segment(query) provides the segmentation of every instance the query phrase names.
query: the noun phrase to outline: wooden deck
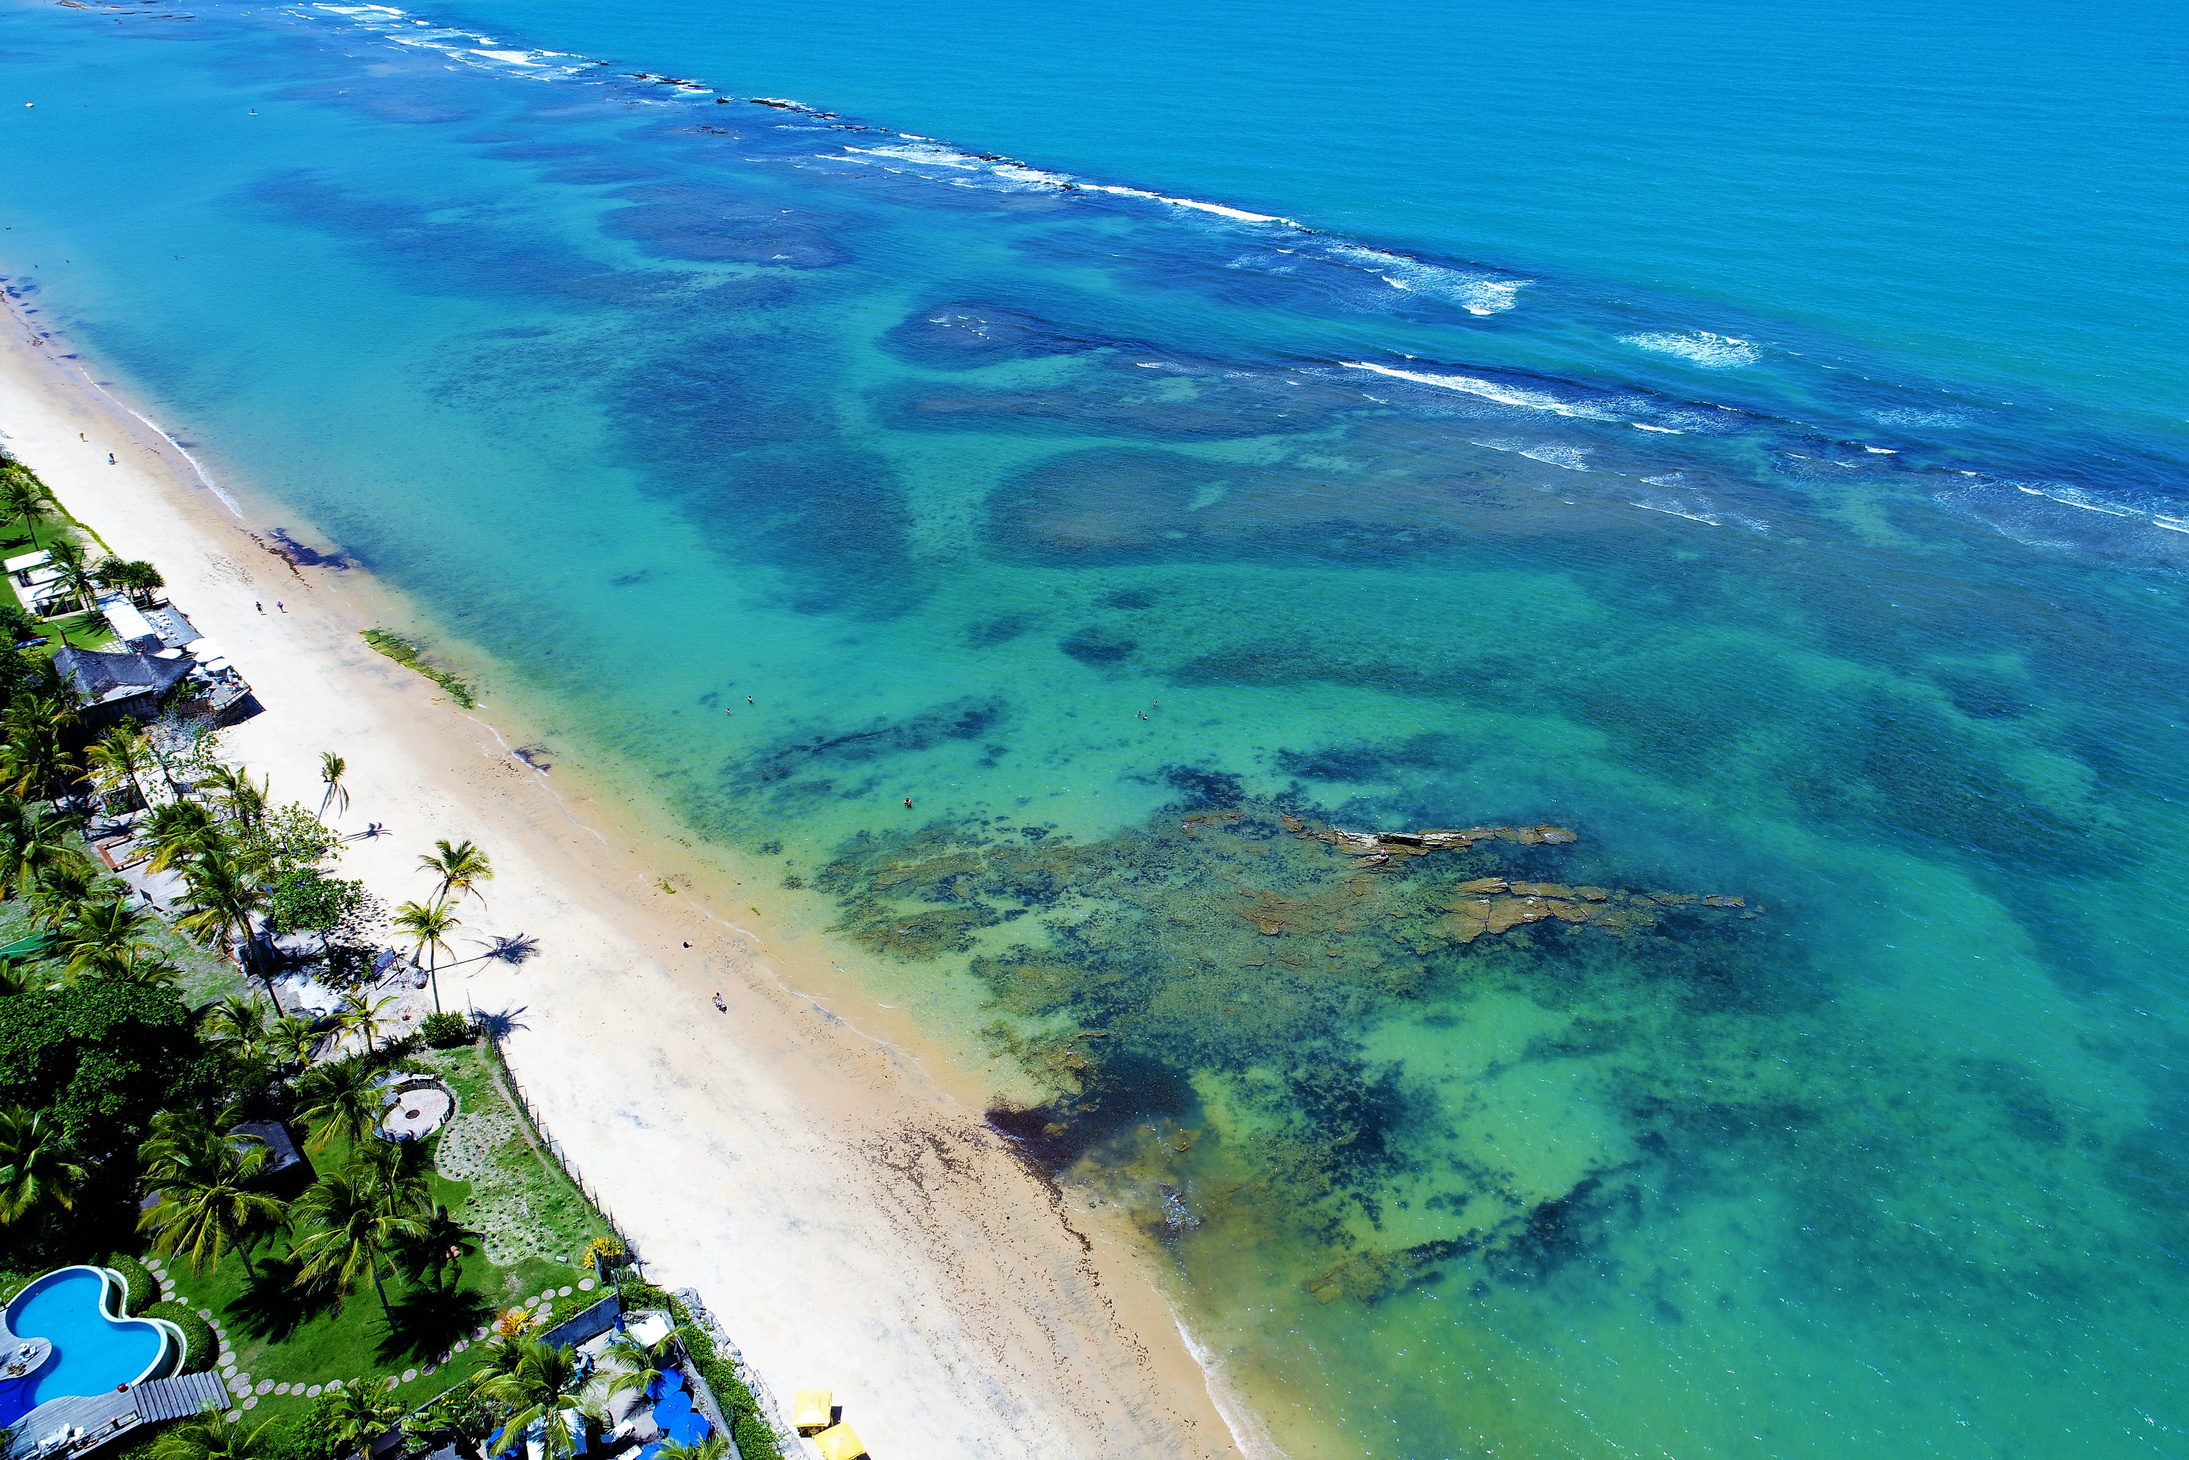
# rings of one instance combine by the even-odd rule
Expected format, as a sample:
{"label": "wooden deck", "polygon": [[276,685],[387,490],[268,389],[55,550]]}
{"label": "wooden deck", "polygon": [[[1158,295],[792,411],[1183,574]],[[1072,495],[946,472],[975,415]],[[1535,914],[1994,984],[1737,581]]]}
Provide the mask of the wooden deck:
{"label": "wooden deck", "polygon": [[108,1394],[55,1399],[38,1407],[16,1424],[6,1460],[70,1460],[88,1454],[141,1426],[226,1409],[231,1401],[217,1374],[204,1372],[150,1381]]}

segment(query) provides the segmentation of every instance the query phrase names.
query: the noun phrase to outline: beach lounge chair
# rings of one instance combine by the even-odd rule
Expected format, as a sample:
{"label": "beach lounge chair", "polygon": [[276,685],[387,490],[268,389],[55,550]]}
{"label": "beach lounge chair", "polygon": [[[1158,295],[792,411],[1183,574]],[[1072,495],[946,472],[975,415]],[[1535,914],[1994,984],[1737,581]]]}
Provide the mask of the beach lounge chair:
{"label": "beach lounge chair", "polygon": [[800,1435],[811,1436],[833,1425],[833,1391],[829,1389],[802,1389],[795,1392],[793,1408],[793,1423]]}
{"label": "beach lounge chair", "polygon": [[825,1460],[860,1460],[869,1453],[848,1424],[838,1423],[811,1438]]}

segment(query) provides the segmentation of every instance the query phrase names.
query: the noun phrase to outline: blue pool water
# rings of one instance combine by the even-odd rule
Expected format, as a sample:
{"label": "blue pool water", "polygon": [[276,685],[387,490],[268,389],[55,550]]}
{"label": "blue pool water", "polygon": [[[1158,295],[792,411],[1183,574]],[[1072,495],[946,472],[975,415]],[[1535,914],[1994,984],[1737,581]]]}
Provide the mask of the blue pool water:
{"label": "blue pool water", "polygon": [[[1367,13],[1298,0],[732,7],[689,0],[69,7],[0,0],[0,267],[11,295],[275,520],[310,526],[410,598],[425,630],[568,764],[615,779],[681,835],[772,859],[731,903],[828,937],[848,976],[990,1069],[1061,1177],[1142,1223],[1182,1318],[1243,1402],[1294,1454],[2189,1457],[2189,727],[2189,249],[2189,8],[2162,5],[1438,1]],[[1753,919],[1694,910],[1469,938],[1456,884],[1498,879],[1744,897]],[[1562,823],[1580,840],[1362,866],[1287,833],[1283,815],[1382,828]]]}
{"label": "blue pool water", "polygon": [[153,1322],[111,1317],[101,1305],[106,1279],[98,1270],[75,1266],[41,1277],[10,1302],[5,1314],[6,1327],[20,1338],[44,1338],[53,1342],[53,1354],[39,1371],[23,1380],[0,1384],[0,1426],[10,1425],[39,1405],[59,1397],[96,1394],[140,1379],[156,1365],[165,1351],[168,1338]]}

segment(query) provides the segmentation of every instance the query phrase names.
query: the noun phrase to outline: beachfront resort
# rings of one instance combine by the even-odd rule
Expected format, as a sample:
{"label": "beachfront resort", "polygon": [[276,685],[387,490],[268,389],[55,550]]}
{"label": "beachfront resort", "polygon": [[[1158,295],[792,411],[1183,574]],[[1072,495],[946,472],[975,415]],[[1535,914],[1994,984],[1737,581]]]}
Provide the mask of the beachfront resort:
{"label": "beachfront resort", "polygon": [[388,1460],[761,1459],[804,1453],[848,1460],[866,1452],[825,1389],[776,1403],[694,1290],[665,1291],[610,1212],[647,1194],[591,1191],[538,1120],[499,1051],[505,1022],[454,997],[447,975],[488,959],[519,965],[534,951],[526,938],[468,938],[459,930],[495,874],[489,852],[467,840],[419,847],[413,885],[375,888],[341,874],[345,847],[389,833],[351,798],[339,749],[322,753],[318,785],[280,788],[223,757],[222,729],[258,712],[257,692],[166,594],[154,564],[116,560],[21,464],[0,459],[7,643],[0,647],[0,1270],[0,1460]]}

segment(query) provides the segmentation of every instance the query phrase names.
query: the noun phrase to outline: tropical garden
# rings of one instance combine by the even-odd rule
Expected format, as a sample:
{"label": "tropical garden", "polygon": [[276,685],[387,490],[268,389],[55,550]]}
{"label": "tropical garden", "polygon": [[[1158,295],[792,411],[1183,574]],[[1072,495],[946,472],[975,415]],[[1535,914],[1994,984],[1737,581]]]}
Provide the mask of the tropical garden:
{"label": "tropical garden", "polygon": [[[432,893],[389,910],[339,868],[349,799],[342,757],[323,755],[318,809],[277,799],[267,781],[221,759],[218,732],[183,709],[154,724],[88,728],[69,685],[36,653],[0,644],[0,1303],[53,1267],[88,1261],[124,1272],[131,1310],[169,1318],[185,1333],[185,1370],[217,1370],[235,1401],[227,1412],[133,1437],[165,1460],[327,1460],[359,1450],[400,1418],[410,1443],[509,1448],[531,1426],[552,1460],[570,1452],[572,1423],[599,1422],[614,1384],[655,1383],[669,1354],[618,1348],[601,1373],[538,1336],[626,1275],[618,1240],[533,1127],[488,1030],[441,1005],[438,974],[455,959],[463,904],[484,899],[493,863],[473,842],[440,842],[418,862]],[[452,1116],[423,1140],[385,1140],[381,1123],[400,1091],[429,1080],[452,1099]],[[425,970],[434,1012],[411,1024],[394,1017],[380,977],[387,943],[407,950]],[[343,991],[334,1009],[284,1007],[278,975],[303,960],[317,989]],[[39,526],[15,490],[21,468],[0,463],[0,508]],[[751,1420],[752,1398],[724,1365],[731,1407]],[[745,1453],[775,1452],[763,1424]],[[143,889],[154,878],[169,909],[163,915]]]}

